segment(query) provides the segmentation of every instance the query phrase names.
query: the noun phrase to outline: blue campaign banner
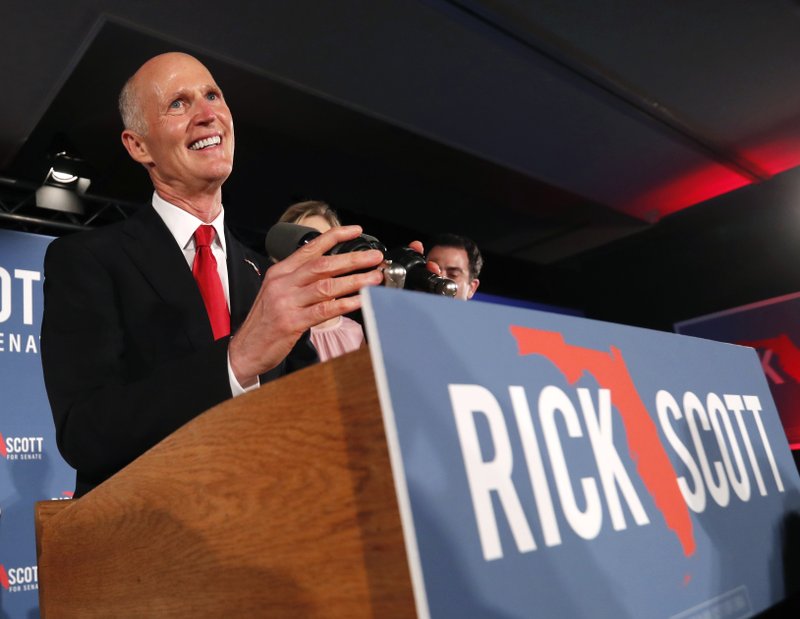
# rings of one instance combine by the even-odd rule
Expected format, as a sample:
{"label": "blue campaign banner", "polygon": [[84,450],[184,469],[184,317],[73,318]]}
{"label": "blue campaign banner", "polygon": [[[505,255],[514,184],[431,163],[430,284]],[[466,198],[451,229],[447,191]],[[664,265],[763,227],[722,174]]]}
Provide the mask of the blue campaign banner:
{"label": "blue campaign banner", "polygon": [[754,347],[758,351],[764,372],[788,439],[792,449],[800,449],[800,322],[796,319],[800,313],[800,293],[794,293],[676,323],[674,328],[677,333]]}
{"label": "blue campaign banner", "polygon": [[38,585],[34,525],[34,505],[36,501],[71,498],[76,474],[60,457],[55,443],[53,422],[42,378],[39,337],[42,314],[43,257],[51,237],[0,230],[0,537],[0,616],[13,619],[30,619],[38,616]]}
{"label": "blue campaign banner", "polygon": [[800,481],[755,351],[749,348],[550,313],[476,302],[462,302],[408,291],[373,288],[361,293],[419,616],[439,619],[479,617],[747,618],[784,599],[782,530],[789,514],[800,510]]}
{"label": "blue campaign banner", "polygon": [[471,300],[491,303],[502,304],[512,306],[551,312],[575,316],[584,316],[583,312],[580,310],[563,306],[558,306],[513,298],[476,291]]}

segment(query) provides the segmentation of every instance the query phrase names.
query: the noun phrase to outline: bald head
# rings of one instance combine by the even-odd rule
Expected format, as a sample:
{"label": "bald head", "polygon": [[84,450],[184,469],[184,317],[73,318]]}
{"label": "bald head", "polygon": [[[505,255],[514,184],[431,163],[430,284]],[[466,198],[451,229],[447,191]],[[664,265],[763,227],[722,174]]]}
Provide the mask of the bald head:
{"label": "bald head", "polygon": [[173,204],[189,209],[207,200],[212,211],[221,205],[220,188],[232,170],[235,140],[232,116],[219,87],[206,67],[194,57],[184,53],[173,52],[159,55],[145,62],[127,82],[120,95],[120,110],[125,126],[121,136],[123,144],[132,158],[146,168],[158,193]]}
{"label": "bald head", "polygon": [[142,102],[140,101],[139,86],[142,81],[147,79],[153,71],[171,62],[180,61],[199,63],[193,56],[180,52],[169,52],[153,57],[146,62],[126,81],[119,95],[118,105],[124,128],[135,132],[143,136],[147,134],[148,126],[142,108]]}

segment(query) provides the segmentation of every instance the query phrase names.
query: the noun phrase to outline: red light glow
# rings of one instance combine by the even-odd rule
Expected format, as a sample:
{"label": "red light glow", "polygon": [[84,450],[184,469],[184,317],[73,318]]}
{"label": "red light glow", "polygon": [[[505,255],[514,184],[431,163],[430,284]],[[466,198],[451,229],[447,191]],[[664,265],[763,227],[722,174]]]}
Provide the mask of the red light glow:
{"label": "red light glow", "polygon": [[635,198],[622,206],[621,210],[635,217],[653,223],[668,215],[750,184],[750,179],[718,164],[713,164],[683,174]]}

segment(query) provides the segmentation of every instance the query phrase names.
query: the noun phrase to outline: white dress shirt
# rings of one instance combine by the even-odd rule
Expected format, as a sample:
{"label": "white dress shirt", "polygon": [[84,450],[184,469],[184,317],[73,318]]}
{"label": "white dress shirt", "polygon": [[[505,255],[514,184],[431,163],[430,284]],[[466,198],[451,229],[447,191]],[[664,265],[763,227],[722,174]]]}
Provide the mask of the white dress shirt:
{"label": "white dress shirt", "polygon": [[[164,222],[184,254],[188,267],[192,269],[196,251],[194,234],[198,227],[206,223],[181,208],[166,201],[154,191],[152,201],[153,207]],[[230,297],[224,228],[224,208],[221,208],[220,213],[209,225],[213,226],[216,233],[211,245],[211,249],[217,264],[217,269],[230,313]],[[243,388],[236,379],[231,367],[230,359],[228,355],[228,375],[232,393],[234,397],[257,388],[259,383]]]}

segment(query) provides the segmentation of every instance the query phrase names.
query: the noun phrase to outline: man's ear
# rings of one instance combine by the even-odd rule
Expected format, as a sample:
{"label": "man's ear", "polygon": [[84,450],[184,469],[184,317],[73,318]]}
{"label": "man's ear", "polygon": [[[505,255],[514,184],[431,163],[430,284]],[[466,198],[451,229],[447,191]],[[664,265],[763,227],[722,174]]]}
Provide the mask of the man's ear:
{"label": "man's ear", "polygon": [[127,129],[122,132],[121,137],[122,142],[131,157],[136,161],[146,166],[152,162],[147,146],[140,135]]}
{"label": "man's ear", "polygon": [[480,283],[479,279],[472,279],[470,282],[467,298],[470,299],[472,298],[478,288]]}

